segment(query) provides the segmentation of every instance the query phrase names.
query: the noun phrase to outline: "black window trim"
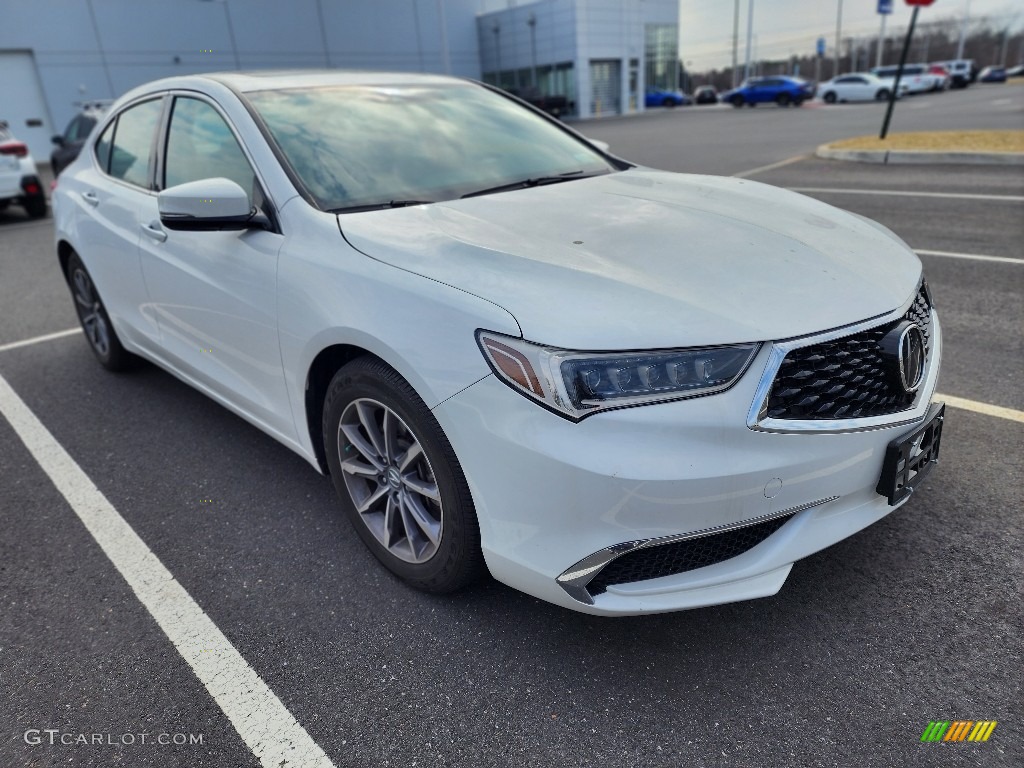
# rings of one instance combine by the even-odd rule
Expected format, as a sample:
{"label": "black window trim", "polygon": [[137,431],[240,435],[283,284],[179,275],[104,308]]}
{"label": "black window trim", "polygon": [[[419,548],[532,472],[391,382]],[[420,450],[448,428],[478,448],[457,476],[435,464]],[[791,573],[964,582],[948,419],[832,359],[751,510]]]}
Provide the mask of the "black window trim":
{"label": "black window trim", "polygon": [[[97,132],[97,137],[91,147],[91,154],[94,165],[107,180],[137,191],[153,196],[157,195],[154,189],[155,159],[156,142],[159,134],[159,129],[166,107],[166,91],[162,91],[142,95],[121,107],[107,119],[102,129]],[[118,123],[121,115],[130,109],[152,100],[162,100],[161,109],[161,114],[157,122],[157,127],[151,140],[149,161],[147,168],[147,187],[143,187],[113,176],[109,173],[109,163],[112,158],[118,130]],[[104,133],[113,123],[113,130],[110,141],[111,151],[106,169],[101,166],[97,154],[98,144]]]}
{"label": "black window trim", "polygon": [[269,188],[252,155],[230,118],[216,100],[208,94],[202,91],[184,88],[177,88],[166,92],[168,99],[159,128],[155,174],[155,188],[158,193],[164,189],[167,144],[175,101],[179,98],[191,98],[205,103],[213,108],[224,121],[239,147],[253,172],[259,187],[259,201],[253,200],[254,205],[263,202],[256,207],[268,217],[271,223],[271,231],[277,234],[282,234],[276,204],[268,192]]}

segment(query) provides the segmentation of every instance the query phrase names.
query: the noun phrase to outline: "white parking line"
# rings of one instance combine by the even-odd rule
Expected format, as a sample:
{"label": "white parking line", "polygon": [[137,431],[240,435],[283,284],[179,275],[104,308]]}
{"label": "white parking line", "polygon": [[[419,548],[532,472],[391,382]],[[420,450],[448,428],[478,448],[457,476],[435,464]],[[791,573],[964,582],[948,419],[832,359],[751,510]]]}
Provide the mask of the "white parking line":
{"label": "white parking line", "polygon": [[994,262],[1020,264],[1024,264],[1024,259],[1011,257],[994,256],[927,250],[914,250],[918,255],[927,256],[955,258],[971,260]]}
{"label": "white parking line", "polygon": [[861,195],[890,196],[974,200],[981,200],[1005,202],[1024,202],[1024,196],[963,193],[952,193],[894,190],[881,190],[838,188],[788,187],[789,190],[801,193],[820,194],[838,194]]}
{"label": "white parking line", "polygon": [[4,379],[0,375],[0,410],[61,494],[220,707],[249,748],[265,768],[285,766],[309,766],[313,768],[335,768],[332,762],[200,607],[122,517]]}
{"label": "white parking line", "polygon": [[789,165],[805,159],[809,157],[808,155],[801,155],[767,165],[758,167],[731,175],[736,178],[746,178],[764,172]]}
{"label": "white parking line", "polygon": [[65,337],[81,333],[81,327],[76,327],[27,339],[0,345],[0,352],[11,350]]}
{"label": "white parking line", "polygon": [[1017,410],[943,394],[935,393],[932,399],[943,402],[952,407],[1017,422],[1024,423],[1024,411]]}

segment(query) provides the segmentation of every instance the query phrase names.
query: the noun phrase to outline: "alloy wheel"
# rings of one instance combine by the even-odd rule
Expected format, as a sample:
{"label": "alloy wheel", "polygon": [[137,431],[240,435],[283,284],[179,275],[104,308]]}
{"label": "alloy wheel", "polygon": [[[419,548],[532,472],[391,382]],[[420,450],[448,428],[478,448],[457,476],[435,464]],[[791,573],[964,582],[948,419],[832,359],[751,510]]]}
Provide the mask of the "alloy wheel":
{"label": "alloy wheel", "polygon": [[380,402],[369,398],[360,398],[349,403],[343,411],[338,428],[338,444],[339,460],[346,488],[360,519],[380,544],[396,557],[408,563],[424,563],[436,554],[443,534],[443,506],[434,473],[420,441],[398,414]]}
{"label": "alloy wheel", "polygon": [[89,276],[82,268],[75,268],[72,275],[73,292],[76,305],[76,309],[87,337],[90,343],[101,357],[106,357],[110,351],[110,334],[102,305]]}

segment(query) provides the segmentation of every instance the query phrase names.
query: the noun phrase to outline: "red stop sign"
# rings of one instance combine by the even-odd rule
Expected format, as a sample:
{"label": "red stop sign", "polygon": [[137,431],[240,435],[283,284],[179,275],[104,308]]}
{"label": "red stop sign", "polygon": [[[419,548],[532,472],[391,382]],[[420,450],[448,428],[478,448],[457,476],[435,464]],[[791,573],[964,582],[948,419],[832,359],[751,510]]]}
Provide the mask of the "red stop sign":
{"label": "red stop sign", "polygon": [[905,0],[908,6],[915,6],[926,7],[931,5],[935,0]]}

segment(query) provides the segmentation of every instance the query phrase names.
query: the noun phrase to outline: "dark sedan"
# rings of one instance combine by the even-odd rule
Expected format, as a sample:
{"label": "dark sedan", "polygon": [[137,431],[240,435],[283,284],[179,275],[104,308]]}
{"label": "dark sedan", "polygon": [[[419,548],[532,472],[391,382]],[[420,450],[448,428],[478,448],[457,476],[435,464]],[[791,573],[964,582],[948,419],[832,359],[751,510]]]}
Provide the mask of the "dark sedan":
{"label": "dark sedan", "polygon": [[51,137],[55,147],[51,154],[51,166],[55,178],[66,167],[76,159],[81,149],[96,123],[107,112],[110,102],[91,102],[84,105],[81,112],[71,120],[63,134],[58,134]]}

